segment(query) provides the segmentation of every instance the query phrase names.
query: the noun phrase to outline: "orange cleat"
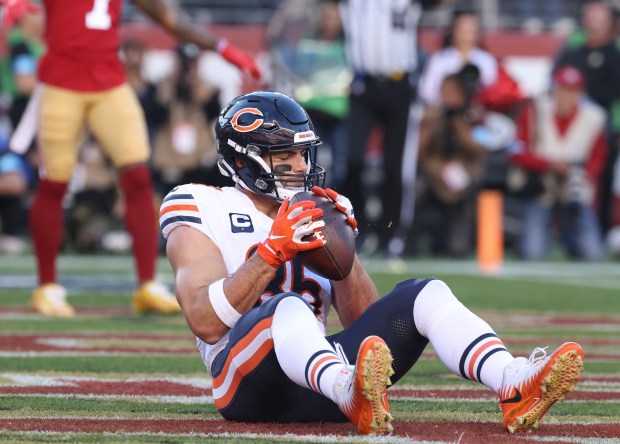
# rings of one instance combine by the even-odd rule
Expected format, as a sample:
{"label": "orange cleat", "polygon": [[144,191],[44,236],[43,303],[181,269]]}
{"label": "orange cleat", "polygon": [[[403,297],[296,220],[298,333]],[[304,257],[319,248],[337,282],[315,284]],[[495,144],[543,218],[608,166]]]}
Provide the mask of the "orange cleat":
{"label": "orange cleat", "polygon": [[391,424],[393,420],[390,410],[386,392],[387,386],[391,385],[390,377],[394,372],[391,366],[393,360],[390,350],[384,341],[379,336],[368,336],[362,343],[359,349],[357,359],[354,370],[344,382],[343,386],[336,388],[340,400],[338,404],[341,410],[358,429],[361,433],[369,435],[390,432],[394,429]]}
{"label": "orange cleat", "polygon": [[578,344],[570,342],[562,345],[549,357],[544,349],[536,348],[528,359],[521,357],[516,359],[505,368],[502,387],[500,391],[500,407],[503,413],[502,425],[511,433],[532,428],[536,429],[540,420],[556,401],[563,401],[566,394],[572,391],[582,375],[584,354],[582,347]]}

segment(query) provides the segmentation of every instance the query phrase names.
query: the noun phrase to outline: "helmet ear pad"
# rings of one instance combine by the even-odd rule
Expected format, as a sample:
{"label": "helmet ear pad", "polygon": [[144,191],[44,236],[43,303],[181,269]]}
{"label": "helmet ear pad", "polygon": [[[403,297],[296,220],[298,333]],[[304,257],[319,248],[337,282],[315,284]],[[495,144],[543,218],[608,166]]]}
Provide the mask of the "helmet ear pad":
{"label": "helmet ear pad", "polygon": [[278,197],[275,184],[275,180],[264,180],[267,179],[273,179],[273,174],[267,174],[265,168],[255,159],[249,156],[244,159],[235,158],[234,161],[236,165],[238,161],[242,166],[236,168],[237,174],[242,182],[250,187],[252,191],[263,193],[269,193],[276,192],[274,197]]}

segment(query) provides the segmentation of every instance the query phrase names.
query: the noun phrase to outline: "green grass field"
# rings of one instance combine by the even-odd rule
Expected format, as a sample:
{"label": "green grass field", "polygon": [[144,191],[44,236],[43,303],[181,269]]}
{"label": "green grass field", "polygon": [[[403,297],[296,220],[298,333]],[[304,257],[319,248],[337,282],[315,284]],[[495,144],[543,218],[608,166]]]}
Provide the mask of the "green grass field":
{"label": "green grass field", "polygon": [[[73,319],[47,319],[27,310],[30,288],[34,283],[33,258],[0,258],[0,442],[231,442],[318,441],[318,436],[301,433],[227,429],[210,398],[210,381],[182,316],[136,316],[129,308],[133,283],[132,260],[127,257],[68,256],[59,261],[61,279],[71,291],[69,299],[79,312]],[[446,281],[463,303],[489,321],[514,354],[527,356],[534,347],[549,345],[551,350],[565,340],[578,340],[586,351],[585,376],[573,397],[551,409],[539,431],[514,439],[568,442],[620,442],[620,264],[536,263],[509,262],[497,276],[480,276],[474,262],[428,261],[389,262],[368,259],[366,263],[381,293],[389,291],[395,284],[407,278],[433,275]],[[444,442],[503,442],[503,433],[496,424],[501,420],[495,399],[482,391],[484,387],[452,376],[430,349],[397,386],[412,392],[392,399],[396,433],[377,442],[407,442],[406,437],[398,434],[399,427],[410,423],[419,434],[414,439]],[[324,433],[321,442],[368,442],[346,428],[343,434]],[[433,423],[464,431],[441,438],[426,433],[420,425]],[[169,266],[163,257],[159,264],[159,276],[167,283],[173,282]],[[476,424],[482,430],[491,435],[476,435]]]}

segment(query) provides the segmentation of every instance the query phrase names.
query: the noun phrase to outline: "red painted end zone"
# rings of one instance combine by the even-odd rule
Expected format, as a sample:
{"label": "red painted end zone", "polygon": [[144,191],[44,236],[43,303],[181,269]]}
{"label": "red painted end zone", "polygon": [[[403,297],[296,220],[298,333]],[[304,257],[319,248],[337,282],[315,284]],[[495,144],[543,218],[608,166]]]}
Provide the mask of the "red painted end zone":
{"label": "red painted end zone", "polygon": [[[323,436],[328,435],[346,436],[355,435],[356,431],[351,424],[311,423],[298,424],[264,423],[240,423],[221,420],[123,419],[74,419],[33,418],[31,419],[0,419],[0,430],[19,432],[94,433],[143,433],[186,434],[190,433],[209,434],[229,433],[234,434],[267,434],[282,435],[286,434]],[[530,442],[532,436],[557,438],[552,442],[563,442],[563,437],[574,442],[574,438],[616,438],[620,437],[620,424],[602,424],[578,425],[560,424],[544,425],[536,432],[525,434],[510,435],[501,428],[500,424],[475,422],[397,422],[392,436],[406,437],[412,440],[425,440],[470,443],[490,442],[517,443]]]}
{"label": "red painted end zone", "polygon": [[[27,384],[19,383],[7,385],[0,385],[0,395],[33,395],[37,394],[96,395],[127,396],[170,396],[197,397],[212,396],[211,388],[194,386],[191,381],[187,383],[179,382],[183,377],[177,378],[173,381],[153,378],[134,378],[128,381],[99,379],[87,379],[59,376],[61,377],[39,377],[48,384],[39,383]],[[410,398],[430,400],[437,399],[470,399],[496,401],[497,397],[494,393],[479,385],[472,389],[423,389],[391,387],[388,391],[389,399],[406,399]],[[567,396],[567,401],[620,401],[620,391],[590,390],[578,384],[576,391]]]}

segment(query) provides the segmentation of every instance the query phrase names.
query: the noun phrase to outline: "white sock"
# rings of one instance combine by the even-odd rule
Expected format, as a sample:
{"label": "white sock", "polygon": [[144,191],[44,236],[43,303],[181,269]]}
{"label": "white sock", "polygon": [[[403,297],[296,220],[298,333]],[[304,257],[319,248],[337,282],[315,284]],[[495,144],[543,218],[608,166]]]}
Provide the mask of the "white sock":
{"label": "white sock", "polygon": [[414,306],[414,322],[419,332],[428,339],[438,354],[443,363],[454,373],[467,379],[478,381],[498,393],[502,383],[504,369],[514,358],[506,349],[491,327],[483,320],[466,308],[453,294],[450,289],[443,281],[433,280],[427,284],[417,297]]}
{"label": "white sock", "polygon": [[337,354],[320,329],[316,318],[308,307],[299,297],[287,297],[277,304],[274,314],[271,328],[275,352],[281,367],[287,376],[300,386],[309,388],[337,402],[334,386],[336,378],[340,372],[350,373],[351,371]]}

